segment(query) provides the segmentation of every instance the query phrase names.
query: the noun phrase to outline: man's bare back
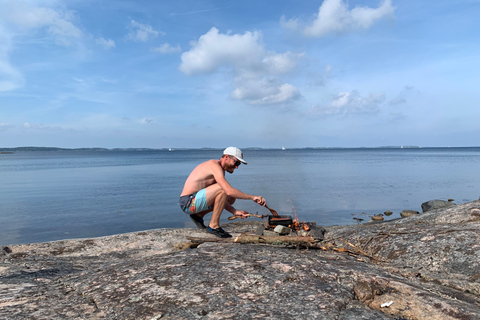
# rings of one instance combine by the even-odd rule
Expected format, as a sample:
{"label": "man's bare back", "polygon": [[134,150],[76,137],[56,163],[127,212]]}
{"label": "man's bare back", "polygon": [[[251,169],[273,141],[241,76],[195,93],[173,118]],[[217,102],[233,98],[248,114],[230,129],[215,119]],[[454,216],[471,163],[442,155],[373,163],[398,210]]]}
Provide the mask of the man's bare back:
{"label": "man's bare back", "polygon": [[[212,159],[202,163],[197,166],[190,174],[185,183],[181,196],[188,195],[192,194],[213,184],[217,182],[216,181],[212,170],[212,166],[218,166],[219,169],[222,170],[217,160]],[[223,173],[224,176],[224,170]]]}

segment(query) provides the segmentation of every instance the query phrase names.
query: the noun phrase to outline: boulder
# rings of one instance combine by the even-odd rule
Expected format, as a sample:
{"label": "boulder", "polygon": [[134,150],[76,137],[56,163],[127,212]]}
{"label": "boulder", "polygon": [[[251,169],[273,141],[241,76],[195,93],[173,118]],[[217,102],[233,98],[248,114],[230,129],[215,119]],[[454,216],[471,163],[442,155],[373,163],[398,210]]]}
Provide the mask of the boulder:
{"label": "boulder", "polygon": [[403,210],[400,214],[401,217],[404,218],[416,215],[420,214],[419,213],[418,211],[410,210]]}
{"label": "boulder", "polygon": [[323,241],[324,239],[324,235],[326,231],[326,230],[324,227],[316,225],[312,225],[314,226],[310,226],[310,229],[308,235],[314,238],[315,241]]}
{"label": "boulder", "polygon": [[456,204],[453,203],[453,202],[441,200],[431,200],[421,204],[422,210],[424,212],[428,212],[428,211],[437,209],[455,206]]}

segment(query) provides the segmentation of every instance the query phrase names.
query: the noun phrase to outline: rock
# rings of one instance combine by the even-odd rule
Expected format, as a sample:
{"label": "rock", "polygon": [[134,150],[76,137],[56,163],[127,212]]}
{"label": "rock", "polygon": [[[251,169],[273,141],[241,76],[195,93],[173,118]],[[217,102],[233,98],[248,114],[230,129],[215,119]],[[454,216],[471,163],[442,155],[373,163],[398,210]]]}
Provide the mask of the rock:
{"label": "rock", "polygon": [[305,230],[302,229],[302,230],[297,231],[297,235],[300,236],[309,236],[309,231]]}
{"label": "rock", "polygon": [[384,219],[383,215],[381,214],[373,216],[370,218],[374,221],[383,221]]}
{"label": "rock", "polygon": [[275,232],[270,230],[264,230],[263,233],[264,236],[278,236],[278,233]]}
{"label": "rock", "polygon": [[451,202],[452,201],[434,200],[430,200],[421,204],[422,210],[423,212],[427,212],[431,210],[448,207],[454,206],[457,205]]}
{"label": "rock", "polygon": [[292,229],[288,227],[282,225],[278,225],[274,228],[274,232],[275,232],[281,235],[287,235],[291,233],[292,231]]}
{"label": "rock", "polygon": [[389,216],[393,214],[393,213],[394,212],[388,210],[383,213],[387,216]]}
{"label": "rock", "polygon": [[2,252],[3,254],[7,254],[12,253],[12,251],[8,246],[4,246]]}
{"label": "rock", "polygon": [[255,233],[257,235],[263,235],[265,230],[265,226],[262,224],[260,225],[258,225],[255,230],[256,230]]}
{"label": "rock", "polygon": [[[480,218],[475,214],[480,208],[480,201],[468,203],[382,223],[327,227],[324,241],[318,244],[326,249],[297,249],[261,244],[239,244],[230,239],[193,246],[186,236],[218,238],[198,229],[161,229],[99,238],[70,240],[33,244],[7,246],[12,251],[0,256],[0,319],[18,320],[29,319],[149,319],[340,319],[344,320],[377,319],[480,319]],[[244,221],[221,226],[235,236],[248,232],[254,233],[260,223]]]}
{"label": "rock", "polygon": [[404,218],[416,215],[420,214],[419,213],[418,211],[410,210],[403,210],[400,214],[401,217]]}
{"label": "rock", "polygon": [[478,208],[472,208],[470,211],[471,216],[476,218],[479,219],[480,219],[480,209]]}
{"label": "rock", "polygon": [[309,234],[308,235],[314,238],[315,241],[323,241],[324,239],[324,235],[326,231],[326,229],[321,226],[313,225],[314,226],[310,226]]}

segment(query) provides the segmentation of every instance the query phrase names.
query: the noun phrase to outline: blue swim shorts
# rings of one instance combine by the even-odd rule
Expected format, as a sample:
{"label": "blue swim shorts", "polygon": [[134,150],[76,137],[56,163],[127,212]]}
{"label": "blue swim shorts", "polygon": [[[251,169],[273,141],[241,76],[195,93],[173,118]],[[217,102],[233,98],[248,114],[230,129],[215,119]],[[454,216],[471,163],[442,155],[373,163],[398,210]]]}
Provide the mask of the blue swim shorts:
{"label": "blue swim shorts", "polygon": [[213,205],[208,207],[206,196],[206,188],[199,191],[190,195],[187,195],[180,197],[179,204],[181,208],[185,213],[189,214],[193,214],[208,210],[213,208]]}

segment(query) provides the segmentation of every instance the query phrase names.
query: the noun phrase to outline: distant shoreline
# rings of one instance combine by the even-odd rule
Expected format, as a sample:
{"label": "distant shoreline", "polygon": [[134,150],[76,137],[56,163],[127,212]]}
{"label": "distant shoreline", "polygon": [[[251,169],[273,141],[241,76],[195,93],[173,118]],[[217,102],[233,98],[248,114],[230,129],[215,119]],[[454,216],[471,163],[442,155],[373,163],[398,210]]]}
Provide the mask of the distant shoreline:
{"label": "distant shoreline", "polygon": [[[186,151],[190,150],[203,151],[208,151],[223,150],[223,148],[145,148],[102,148],[98,147],[88,148],[70,148],[48,147],[35,147],[32,146],[28,147],[0,148],[0,154],[11,154],[20,151],[90,151],[117,152],[121,151],[130,152],[145,152],[152,151],[150,152],[163,151]],[[303,147],[281,148],[272,148],[250,147],[242,147],[243,150],[283,150],[281,151],[290,150],[354,150],[398,149],[457,149],[480,148],[480,146],[456,147],[432,147],[410,146],[381,146],[377,147]]]}

